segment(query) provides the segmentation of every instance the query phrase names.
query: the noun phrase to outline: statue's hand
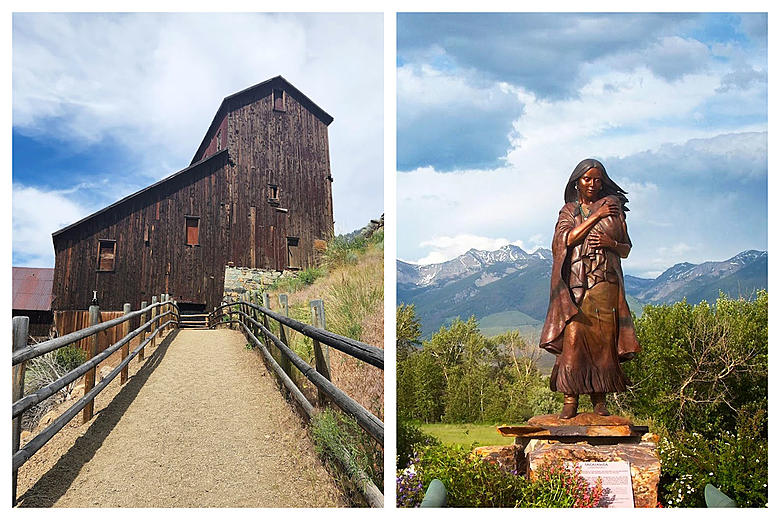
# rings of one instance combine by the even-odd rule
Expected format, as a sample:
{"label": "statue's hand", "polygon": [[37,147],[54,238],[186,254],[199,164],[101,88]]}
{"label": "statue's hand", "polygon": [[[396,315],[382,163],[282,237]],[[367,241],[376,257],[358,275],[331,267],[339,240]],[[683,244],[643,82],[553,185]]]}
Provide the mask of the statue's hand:
{"label": "statue's hand", "polygon": [[621,208],[619,203],[612,199],[609,199],[597,210],[596,215],[599,218],[603,218],[609,216],[619,216],[621,212]]}
{"label": "statue's hand", "polygon": [[594,248],[613,248],[617,247],[617,241],[608,236],[602,232],[598,231],[594,229],[588,235],[587,240],[589,247]]}

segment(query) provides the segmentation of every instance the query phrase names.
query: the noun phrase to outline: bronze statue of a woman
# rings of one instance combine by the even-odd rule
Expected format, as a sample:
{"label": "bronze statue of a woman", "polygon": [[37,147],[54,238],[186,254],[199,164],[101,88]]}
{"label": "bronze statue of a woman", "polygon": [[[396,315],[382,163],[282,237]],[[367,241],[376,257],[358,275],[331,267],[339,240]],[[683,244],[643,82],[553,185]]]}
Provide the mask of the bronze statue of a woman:
{"label": "bronze statue of a woman", "polygon": [[589,394],[596,414],[609,415],[606,405],[606,393],[625,391],[628,381],[619,363],[631,359],[640,349],[626,300],[620,259],[628,256],[631,246],[626,226],[625,217],[627,199],[623,190],[609,178],[603,165],[595,159],[585,159],[577,165],[567,183],[564,194],[565,204],[559,213],[552,244],[553,264],[549,306],[539,345],[557,356],[550,379],[550,390],[564,393],[564,405],[560,417],[566,420],[577,415],[579,394]]}

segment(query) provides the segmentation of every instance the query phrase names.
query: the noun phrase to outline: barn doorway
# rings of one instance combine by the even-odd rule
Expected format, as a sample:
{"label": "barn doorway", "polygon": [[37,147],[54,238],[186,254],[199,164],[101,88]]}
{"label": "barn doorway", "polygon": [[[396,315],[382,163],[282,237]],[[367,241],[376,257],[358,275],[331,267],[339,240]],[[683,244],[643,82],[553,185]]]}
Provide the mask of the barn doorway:
{"label": "barn doorway", "polygon": [[206,307],[205,303],[185,302],[177,302],[179,309],[182,314],[200,314],[206,312]]}
{"label": "barn doorway", "polygon": [[299,244],[299,237],[293,237],[287,236],[287,268],[294,270],[301,269],[302,265]]}
{"label": "barn doorway", "polygon": [[207,328],[207,317],[208,315],[205,303],[187,302],[178,302],[178,305],[180,313],[180,324],[181,328],[192,328],[203,329]]}

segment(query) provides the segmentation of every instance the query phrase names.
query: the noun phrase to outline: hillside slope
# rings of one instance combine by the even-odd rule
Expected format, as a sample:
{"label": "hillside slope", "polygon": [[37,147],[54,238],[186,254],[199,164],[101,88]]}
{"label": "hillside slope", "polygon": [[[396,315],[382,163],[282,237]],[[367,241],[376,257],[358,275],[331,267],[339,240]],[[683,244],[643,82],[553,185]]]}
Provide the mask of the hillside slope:
{"label": "hillside slope", "polygon": [[[348,246],[331,260],[325,255],[322,268],[301,271],[299,279],[314,279],[313,283],[307,285],[284,282],[277,288],[269,290],[272,309],[279,309],[278,294],[288,294],[289,316],[301,322],[311,323],[310,301],[321,298],[324,303],[327,330],[382,348],[384,341],[384,282],[383,235],[381,231],[365,241],[364,248]],[[331,348],[330,353],[332,382],[381,419],[384,411],[384,376],[383,371]],[[313,347],[311,340],[291,330],[288,337],[293,349],[307,361],[314,365]]]}

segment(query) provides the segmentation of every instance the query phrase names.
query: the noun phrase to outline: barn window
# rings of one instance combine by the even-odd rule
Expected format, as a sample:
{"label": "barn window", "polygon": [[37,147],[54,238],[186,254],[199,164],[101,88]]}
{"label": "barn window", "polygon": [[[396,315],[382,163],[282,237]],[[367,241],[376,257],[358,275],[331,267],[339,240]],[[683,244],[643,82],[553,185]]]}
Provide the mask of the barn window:
{"label": "barn window", "polygon": [[268,184],[268,202],[272,204],[279,205],[279,189],[278,185],[272,184]]}
{"label": "barn window", "polygon": [[185,217],[186,237],[186,245],[190,246],[194,246],[199,245],[199,227],[200,217],[188,216]]}
{"label": "barn window", "polygon": [[282,112],[286,111],[284,91],[277,89],[273,89],[273,110],[276,111],[282,111]]}
{"label": "barn window", "polygon": [[287,245],[288,267],[290,269],[301,269],[301,264],[299,242],[299,237],[291,237],[287,236]]}
{"label": "barn window", "polygon": [[98,259],[98,271],[114,271],[115,269],[116,240],[99,240]]}

